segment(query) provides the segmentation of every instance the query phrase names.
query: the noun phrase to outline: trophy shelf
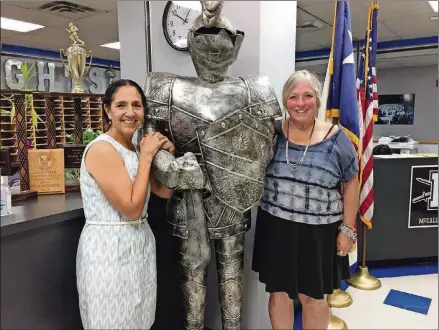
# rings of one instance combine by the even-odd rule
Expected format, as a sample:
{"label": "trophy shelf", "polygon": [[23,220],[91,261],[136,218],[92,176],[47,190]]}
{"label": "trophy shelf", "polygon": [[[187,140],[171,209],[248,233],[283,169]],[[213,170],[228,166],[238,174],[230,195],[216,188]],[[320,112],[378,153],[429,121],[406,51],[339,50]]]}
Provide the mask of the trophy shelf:
{"label": "trophy shelf", "polygon": [[[21,172],[26,165],[19,158],[19,141],[26,141],[28,149],[49,149],[62,148],[66,145],[77,144],[78,139],[82,141],[84,131],[105,132],[108,128],[108,124],[103,117],[102,100],[103,94],[42,92],[29,92],[13,90],[1,90],[0,106],[2,110],[0,114],[1,129],[0,136],[0,148],[9,150],[11,166],[14,172]],[[24,122],[19,130],[17,126],[17,109],[11,118],[14,101],[17,97],[24,100]],[[67,187],[66,191],[79,190],[79,184],[75,187]],[[27,198],[22,190],[20,198]],[[28,191],[27,195],[32,195]],[[18,199],[17,195],[14,200]]]}

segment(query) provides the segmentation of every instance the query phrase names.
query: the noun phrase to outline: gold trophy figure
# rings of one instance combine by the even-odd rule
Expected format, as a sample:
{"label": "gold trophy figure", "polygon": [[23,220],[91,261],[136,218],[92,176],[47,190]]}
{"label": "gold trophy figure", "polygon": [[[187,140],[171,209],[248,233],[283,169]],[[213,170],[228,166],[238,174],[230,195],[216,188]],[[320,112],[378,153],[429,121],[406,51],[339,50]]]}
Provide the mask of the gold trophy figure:
{"label": "gold trophy figure", "polygon": [[[69,74],[72,81],[72,86],[71,93],[84,93],[84,90],[80,86],[80,81],[84,75],[88,72],[91,66],[92,60],[92,51],[87,51],[82,47],[86,44],[78,37],[78,33],[79,29],[72,23],[69,23],[69,28],[65,30],[70,34],[69,38],[74,42],[67,50],[61,49],[60,50],[61,59]],[[63,56],[67,57],[67,61],[68,65],[64,62]],[[86,68],[86,59],[90,57],[90,60]]]}

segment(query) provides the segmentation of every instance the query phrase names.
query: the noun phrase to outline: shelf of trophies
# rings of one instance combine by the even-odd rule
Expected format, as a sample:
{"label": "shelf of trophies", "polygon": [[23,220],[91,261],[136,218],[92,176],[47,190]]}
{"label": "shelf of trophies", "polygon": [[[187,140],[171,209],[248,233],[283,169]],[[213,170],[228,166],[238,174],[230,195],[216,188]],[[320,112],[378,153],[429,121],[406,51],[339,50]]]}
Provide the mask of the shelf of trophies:
{"label": "shelf of trophies", "polygon": [[39,194],[49,194],[64,193],[68,191],[79,191],[79,170],[84,149],[87,144],[98,135],[108,130],[109,124],[103,115],[102,104],[102,95],[98,94],[72,93],[54,93],[2,90],[0,102],[1,112],[1,133],[0,138],[2,175],[10,176],[18,173],[20,181],[20,191],[13,195],[13,202],[34,197]]}

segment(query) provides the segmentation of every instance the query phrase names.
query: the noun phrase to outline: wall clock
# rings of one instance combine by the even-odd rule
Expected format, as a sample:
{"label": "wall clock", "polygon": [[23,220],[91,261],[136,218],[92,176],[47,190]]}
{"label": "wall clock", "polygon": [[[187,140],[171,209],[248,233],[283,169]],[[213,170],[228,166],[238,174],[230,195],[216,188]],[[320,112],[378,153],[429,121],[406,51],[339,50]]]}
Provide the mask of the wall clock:
{"label": "wall clock", "polygon": [[188,50],[187,43],[187,36],[189,29],[192,25],[195,18],[201,14],[202,7],[200,1],[168,1],[165,7],[162,20],[162,27],[166,40],[171,47],[179,51],[184,51]]}

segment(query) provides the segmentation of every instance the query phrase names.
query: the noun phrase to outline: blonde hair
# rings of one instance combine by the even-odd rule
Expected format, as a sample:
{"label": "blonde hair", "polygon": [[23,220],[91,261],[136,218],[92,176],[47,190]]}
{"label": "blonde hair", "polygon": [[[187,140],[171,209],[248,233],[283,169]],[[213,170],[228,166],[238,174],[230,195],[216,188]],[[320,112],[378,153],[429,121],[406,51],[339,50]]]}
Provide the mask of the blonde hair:
{"label": "blonde hair", "polygon": [[300,82],[305,81],[309,82],[313,90],[317,100],[317,110],[319,109],[321,101],[322,91],[322,85],[316,75],[312,73],[307,70],[301,70],[295,72],[288,78],[283,87],[282,96],[282,100],[283,106],[286,111],[287,107],[287,101],[291,92],[291,90],[295,88]]}

